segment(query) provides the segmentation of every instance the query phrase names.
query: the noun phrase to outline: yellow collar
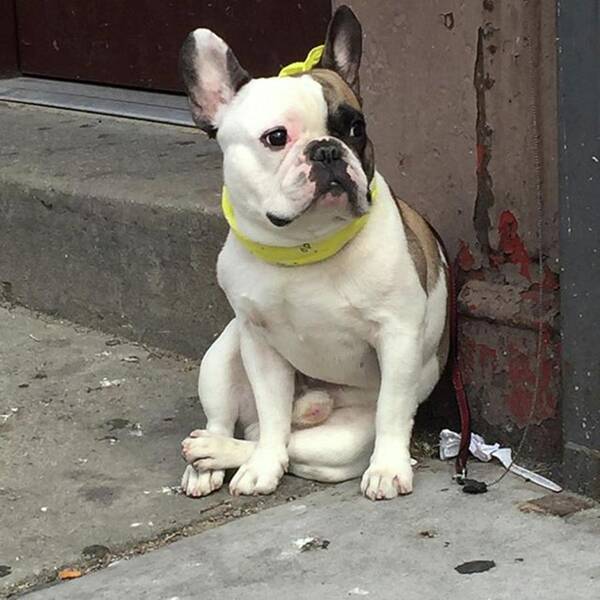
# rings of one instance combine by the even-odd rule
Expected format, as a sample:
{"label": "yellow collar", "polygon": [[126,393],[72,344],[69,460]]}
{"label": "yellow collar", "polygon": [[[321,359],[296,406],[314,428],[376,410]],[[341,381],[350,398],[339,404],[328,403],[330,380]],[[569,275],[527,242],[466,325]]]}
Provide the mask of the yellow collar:
{"label": "yellow collar", "polygon": [[[289,247],[270,246],[258,243],[248,238],[239,230],[232,205],[225,185],[222,192],[222,210],[232,232],[248,251],[260,259],[271,264],[283,266],[302,266],[323,261],[333,256],[351,241],[364,227],[368,219],[369,213],[355,219],[347,225],[326,238]],[[308,72],[318,64],[323,52],[324,46],[322,45],[314,48],[310,51],[305,61],[293,63],[282,68],[277,76],[281,77]],[[377,190],[374,178],[370,184],[371,198],[374,203],[377,196]]]}
{"label": "yellow collar", "polygon": [[[248,251],[267,263],[284,266],[301,266],[323,261],[333,256],[351,241],[363,228],[367,222],[369,213],[355,219],[347,225],[325,238],[320,240],[312,241],[293,246],[272,246],[259,243],[248,238],[239,230],[227,189],[223,186],[222,201],[222,210],[232,232]],[[370,187],[372,203],[377,198],[377,189],[373,178]]]}

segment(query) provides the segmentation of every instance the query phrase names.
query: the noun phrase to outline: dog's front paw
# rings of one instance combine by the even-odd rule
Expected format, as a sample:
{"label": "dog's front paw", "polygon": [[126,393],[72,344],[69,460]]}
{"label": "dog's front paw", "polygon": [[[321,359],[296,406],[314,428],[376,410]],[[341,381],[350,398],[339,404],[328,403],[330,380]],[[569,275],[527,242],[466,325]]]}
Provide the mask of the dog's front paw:
{"label": "dog's front paw", "polygon": [[254,452],[249,460],[239,468],[230,483],[229,489],[232,495],[247,495],[270,494],[275,490],[280,480],[288,466],[288,457],[284,447],[281,451],[259,448],[257,448]]}
{"label": "dog's front paw", "polygon": [[399,495],[403,495],[411,493],[413,489],[413,473],[411,465],[410,458],[389,459],[385,460],[378,459],[374,456],[369,467],[364,473],[361,484],[361,491],[368,498],[372,500],[392,499]]}
{"label": "dog's front paw", "polygon": [[216,470],[199,472],[192,465],[188,465],[185,470],[182,478],[181,485],[183,493],[191,497],[198,497],[205,496],[221,488],[223,484],[225,472],[222,470]]}
{"label": "dog's front paw", "polygon": [[231,468],[237,468],[248,460],[254,448],[254,443],[215,434],[205,430],[193,430],[190,435],[182,441],[181,450],[183,458],[200,472],[210,470],[219,470]]}

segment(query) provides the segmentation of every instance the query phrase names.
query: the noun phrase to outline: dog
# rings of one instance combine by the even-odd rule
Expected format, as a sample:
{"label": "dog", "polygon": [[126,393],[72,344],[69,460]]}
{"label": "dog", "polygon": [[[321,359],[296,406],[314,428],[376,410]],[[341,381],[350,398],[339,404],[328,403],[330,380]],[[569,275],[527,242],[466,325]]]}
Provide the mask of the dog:
{"label": "dog", "polygon": [[[223,486],[225,469],[238,469],[228,485],[232,495],[272,494],[285,472],[326,483],[360,477],[362,494],[374,501],[412,492],[413,476],[409,447],[416,407],[433,391],[447,360],[449,347],[448,266],[443,249],[429,225],[417,212],[395,196],[375,167],[373,146],[367,134],[360,93],[359,72],[362,50],[362,28],[353,11],[342,5],[331,18],[320,60],[313,68],[283,77],[251,78],[224,41],[208,29],[197,29],[188,36],[181,50],[180,65],[195,123],[219,143],[223,154],[224,210],[232,227],[217,261],[218,281],[236,315],[203,357],[199,375],[198,392],[207,420],[206,429],[193,431],[182,443],[182,453],[187,463],[181,486],[188,496],[204,496]],[[243,432],[243,439],[234,439],[236,423]]]}

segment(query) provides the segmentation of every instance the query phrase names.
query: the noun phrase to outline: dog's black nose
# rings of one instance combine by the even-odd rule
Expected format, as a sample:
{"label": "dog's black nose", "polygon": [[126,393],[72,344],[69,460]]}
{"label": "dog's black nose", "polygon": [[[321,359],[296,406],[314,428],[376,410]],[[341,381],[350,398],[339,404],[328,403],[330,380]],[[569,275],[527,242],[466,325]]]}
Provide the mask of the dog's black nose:
{"label": "dog's black nose", "polygon": [[288,224],[292,221],[292,219],[282,218],[284,217],[279,217],[273,214],[268,212],[266,215],[270,222],[274,225],[278,227],[282,227]]}
{"label": "dog's black nose", "polygon": [[309,151],[309,158],[314,162],[318,162],[330,164],[341,159],[342,157],[342,152],[339,143],[333,140],[325,140],[323,141],[315,142],[313,146]]}

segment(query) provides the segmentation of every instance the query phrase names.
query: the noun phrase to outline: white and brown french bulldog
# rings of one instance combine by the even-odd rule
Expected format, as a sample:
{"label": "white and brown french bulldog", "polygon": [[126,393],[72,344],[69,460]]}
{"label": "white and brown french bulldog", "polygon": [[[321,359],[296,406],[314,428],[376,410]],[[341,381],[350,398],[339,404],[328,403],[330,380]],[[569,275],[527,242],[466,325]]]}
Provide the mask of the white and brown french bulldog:
{"label": "white and brown french bulldog", "polygon": [[[206,28],[190,33],[181,51],[181,66],[195,122],[219,142],[224,158],[224,182],[235,223],[218,258],[218,280],[236,315],[204,356],[199,373],[199,396],[207,418],[206,430],[195,430],[182,443],[184,457],[188,463],[181,485],[188,496],[203,496],[223,486],[225,468],[238,468],[229,486],[232,494],[268,494],[275,490],[284,472],[319,481],[336,482],[362,476],[361,490],[370,499],[387,499],[412,492],[413,480],[409,445],[416,407],[432,392],[448,356],[448,267],[441,248],[426,221],[404,202],[395,199],[384,179],[375,169],[373,147],[367,135],[359,88],[359,67],[362,49],[362,28],[350,8],[340,7],[330,21],[321,61],[310,71],[286,77],[251,78],[222,39]],[[292,267],[272,257],[318,247],[315,259]],[[236,422],[242,427],[245,439],[233,439]]]}

